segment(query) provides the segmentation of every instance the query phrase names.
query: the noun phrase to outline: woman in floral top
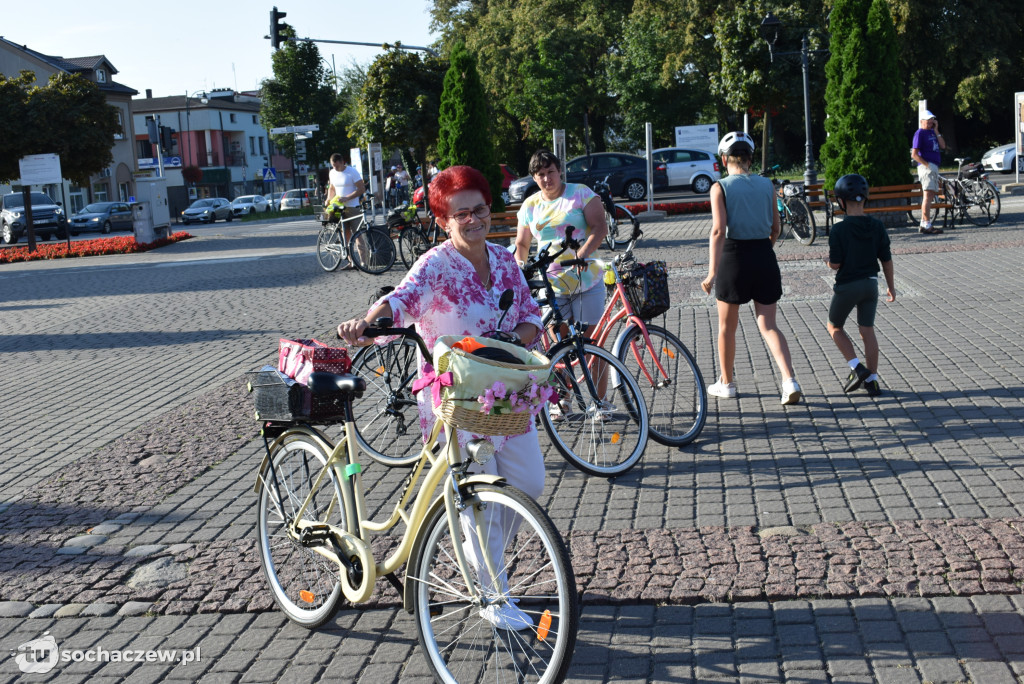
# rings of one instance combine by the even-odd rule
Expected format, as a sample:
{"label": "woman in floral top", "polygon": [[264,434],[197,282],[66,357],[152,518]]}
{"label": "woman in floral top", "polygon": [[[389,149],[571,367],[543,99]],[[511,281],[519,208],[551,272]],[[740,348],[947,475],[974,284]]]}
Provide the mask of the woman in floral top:
{"label": "woman in floral top", "polygon": [[[338,325],[338,333],[351,344],[362,346],[373,342],[361,335],[370,323],[380,317],[392,317],[397,327],[414,323],[429,349],[441,335],[474,336],[497,329],[502,313],[497,304],[504,290],[512,289],[515,300],[501,323],[501,330],[515,333],[525,345],[533,345],[541,327],[540,311],[514,258],[506,249],[486,242],[490,226],[490,186],[480,172],[468,166],[454,166],[439,173],[430,183],[430,206],[439,224],[451,239],[425,253],[413,266],[394,291],[377,301],[365,316]],[[533,422],[523,436],[489,437],[496,449],[495,457],[478,470],[501,477],[536,500],[544,490],[544,464]],[[481,613],[498,628],[522,630],[534,624],[513,602],[493,604]],[[435,419],[431,410],[431,391],[421,391],[418,396],[421,424],[426,439]],[[489,538],[493,557],[501,557],[503,539],[510,539],[518,522],[509,520]],[[486,574],[482,557],[466,546],[483,578]],[[420,359],[421,377],[429,360]],[[467,436],[460,430],[459,442],[464,444]]]}

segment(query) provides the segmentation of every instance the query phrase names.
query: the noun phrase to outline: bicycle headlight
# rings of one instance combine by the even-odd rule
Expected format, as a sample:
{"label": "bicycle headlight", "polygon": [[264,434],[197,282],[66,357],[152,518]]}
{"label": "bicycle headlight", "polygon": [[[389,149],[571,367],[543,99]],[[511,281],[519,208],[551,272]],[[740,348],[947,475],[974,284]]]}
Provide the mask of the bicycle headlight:
{"label": "bicycle headlight", "polygon": [[479,438],[468,441],[466,449],[471,459],[481,465],[483,465],[490,461],[495,456],[495,449],[492,443],[485,439]]}

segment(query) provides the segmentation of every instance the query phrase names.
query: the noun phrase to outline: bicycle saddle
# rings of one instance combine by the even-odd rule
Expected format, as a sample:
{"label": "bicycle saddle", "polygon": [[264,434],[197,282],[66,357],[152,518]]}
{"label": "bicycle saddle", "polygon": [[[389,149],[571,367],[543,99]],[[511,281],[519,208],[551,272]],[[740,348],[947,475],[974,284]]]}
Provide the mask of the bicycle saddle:
{"label": "bicycle saddle", "polygon": [[314,395],[335,393],[339,392],[351,398],[357,398],[361,397],[366,387],[364,379],[354,375],[329,373],[325,372],[313,372],[308,379],[307,386]]}

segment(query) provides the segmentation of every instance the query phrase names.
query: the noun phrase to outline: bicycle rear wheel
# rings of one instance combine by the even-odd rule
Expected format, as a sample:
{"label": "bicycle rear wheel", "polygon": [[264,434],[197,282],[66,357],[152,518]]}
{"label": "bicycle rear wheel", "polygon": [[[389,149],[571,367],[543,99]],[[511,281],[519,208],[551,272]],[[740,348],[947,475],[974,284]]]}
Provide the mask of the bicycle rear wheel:
{"label": "bicycle rear wheel", "polygon": [[[560,396],[557,408],[550,404],[541,412],[542,422],[553,443],[564,458],[584,472],[604,477],[611,477],[625,473],[637,464],[646,447],[648,436],[648,416],[646,404],[637,383],[620,360],[603,348],[588,344],[583,345],[582,360],[575,345],[567,344],[553,349],[549,355],[555,388]],[[602,397],[601,386],[607,385]]]}
{"label": "bicycle rear wheel", "polygon": [[811,245],[816,237],[816,228],[813,216],[807,204],[800,197],[789,197],[784,200],[788,215],[788,219],[793,235],[800,244]]}
{"label": "bicycle rear wheel", "polygon": [[[257,538],[261,564],[275,601],[289,619],[304,627],[311,629],[321,626],[335,614],[343,598],[338,566],[291,536],[289,530],[327,460],[321,449],[302,434],[285,439],[271,455],[269,463],[260,474],[258,487]],[[332,470],[328,481],[322,483],[301,518],[305,521],[330,524],[343,528],[345,523],[340,488]]]}
{"label": "bicycle rear wheel", "polygon": [[430,249],[431,245],[426,234],[421,227],[414,225],[405,226],[400,232],[398,241],[400,257],[406,269],[410,268],[420,256]]}
{"label": "bicycle rear wheel", "polygon": [[[419,641],[435,680],[449,684],[472,682],[538,682],[546,684],[563,681],[573,654],[579,623],[579,602],[571,563],[562,537],[543,510],[523,492],[504,483],[490,484],[473,483],[460,488],[466,505],[454,539],[443,500],[438,500],[427,515],[409,565],[408,586],[412,591]],[[493,582],[481,551],[487,549],[498,575]],[[464,572],[457,561],[456,546],[466,552],[468,566]],[[481,599],[473,599],[467,576]],[[479,523],[480,536],[475,532],[474,523]]]}
{"label": "bicycle rear wheel", "polygon": [[1000,212],[1000,199],[999,194],[994,185],[988,181],[977,180],[965,185],[967,206],[966,211],[968,219],[977,226],[986,226],[995,222]]}
{"label": "bicycle rear wheel", "polygon": [[325,223],[321,229],[318,236],[316,254],[318,262],[325,271],[331,272],[336,270],[344,257],[344,247],[342,243],[342,235],[340,227],[336,224]]}
{"label": "bicycle rear wheel", "polygon": [[353,402],[356,441],[372,459],[389,466],[409,465],[418,462],[423,443],[416,397],[412,393],[412,383],[416,380],[418,363],[416,343],[407,338],[401,338],[382,345],[371,345],[360,349],[353,358],[351,372],[365,379],[367,387],[363,397]]}
{"label": "bicycle rear wheel", "polygon": [[635,219],[634,215],[625,207],[615,203],[614,208],[615,211],[614,216],[606,211],[606,221],[608,225],[608,234],[606,238],[606,242],[611,250],[615,250],[621,248],[625,248],[628,244],[632,235],[633,223]]}
{"label": "bicycle rear wheel", "polygon": [[363,227],[356,231],[352,237],[349,246],[350,255],[356,267],[363,272],[374,275],[379,275],[387,271],[394,265],[396,258],[396,247],[389,234],[381,230],[371,227]]}
{"label": "bicycle rear wheel", "polygon": [[707,417],[708,403],[705,385],[697,363],[683,343],[673,334],[660,326],[646,325],[650,342],[648,346],[640,327],[633,325],[623,332],[614,345],[615,352],[637,383],[647,403],[649,418],[649,432],[652,439],[667,446],[683,446],[693,441],[703,429]]}

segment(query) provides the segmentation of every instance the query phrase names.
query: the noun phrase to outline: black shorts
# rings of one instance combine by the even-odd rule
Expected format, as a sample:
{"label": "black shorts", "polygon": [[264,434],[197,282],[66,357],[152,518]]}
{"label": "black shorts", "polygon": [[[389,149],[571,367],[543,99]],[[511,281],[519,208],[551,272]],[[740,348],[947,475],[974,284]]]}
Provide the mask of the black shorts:
{"label": "black shorts", "polygon": [[762,304],[774,304],[782,297],[781,272],[770,239],[752,240],[735,240],[726,238],[716,277],[715,294],[718,300],[733,304],[744,304],[752,300]]}

